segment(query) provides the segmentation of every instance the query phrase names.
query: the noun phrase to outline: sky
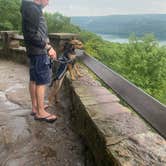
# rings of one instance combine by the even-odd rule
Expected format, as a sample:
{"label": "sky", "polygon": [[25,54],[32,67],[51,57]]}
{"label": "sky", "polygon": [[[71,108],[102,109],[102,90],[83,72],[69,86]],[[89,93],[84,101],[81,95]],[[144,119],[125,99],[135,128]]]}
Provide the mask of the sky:
{"label": "sky", "polygon": [[165,13],[166,15],[166,0],[49,0],[49,4],[45,9],[45,11],[50,12],[58,12],[66,16],[101,16],[105,15],[122,14],[146,14],[148,13],[153,14],[159,13],[163,14]]}

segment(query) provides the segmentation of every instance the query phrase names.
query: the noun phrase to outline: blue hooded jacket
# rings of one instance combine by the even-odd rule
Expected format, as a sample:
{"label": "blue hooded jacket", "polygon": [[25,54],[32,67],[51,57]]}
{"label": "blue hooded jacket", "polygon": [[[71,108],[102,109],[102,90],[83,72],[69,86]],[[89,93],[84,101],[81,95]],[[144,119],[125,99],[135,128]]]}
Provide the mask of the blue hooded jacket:
{"label": "blue hooded jacket", "polygon": [[45,19],[43,15],[42,8],[41,6],[37,4],[32,1],[28,0],[23,0],[22,3],[21,9],[22,19],[22,28],[25,44],[27,51],[27,55],[42,55],[47,54],[47,50],[45,49],[46,43],[49,43],[47,25]]}

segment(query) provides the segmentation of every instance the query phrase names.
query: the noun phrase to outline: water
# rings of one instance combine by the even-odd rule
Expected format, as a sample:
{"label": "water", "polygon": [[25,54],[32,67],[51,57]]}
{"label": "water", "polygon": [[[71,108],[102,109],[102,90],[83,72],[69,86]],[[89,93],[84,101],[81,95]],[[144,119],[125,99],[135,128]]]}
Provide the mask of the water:
{"label": "water", "polygon": [[111,42],[114,42],[117,43],[115,42],[120,43],[128,43],[128,38],[122,38],[116,35],[106,34],[96,34],[102,37],[103,39]]}
{"label": "water", "polygon": [[[102,37],[103,39],[111,42],[120,43],[128,43],[128,41],[129,43],[128,38],[123,38],[119,36],[110,34],[96,34]],[[163,41],[159,41],[159,45],[162,46],[166,45],[166,40],[161,40]]]}

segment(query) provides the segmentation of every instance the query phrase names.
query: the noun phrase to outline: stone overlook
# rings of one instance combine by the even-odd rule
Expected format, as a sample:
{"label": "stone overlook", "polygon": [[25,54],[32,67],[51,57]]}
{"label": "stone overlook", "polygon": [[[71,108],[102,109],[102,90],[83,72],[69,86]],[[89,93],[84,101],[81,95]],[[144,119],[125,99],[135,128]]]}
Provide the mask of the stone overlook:
{"label": "stone overlook", "polygon": [[[34,121],[33,117],[30,116],[31,106],[27,86],[29,80],[28,76],[27,59],[25,55],[25,49],[19,46],[14,48],[6,44],[0,51],[0,68],[1,72],[0,77],[0,138],[0,165],[5,166],[66,166],[150,166],[162,166],[166,165],[166,140],[155,131],[140,117],[130,108],[118,97],[100,84],[99,82],[95,80],[94,74],[89,71],[83,64],[79,65],[84,76],[72,82],[68,73],[59,94],[61,102],[48,110],[51,112],[55,112],[59,117],[57,121],[53,124],[48,124]],[[74,35],[68,34],[65,38],[65,34],[62,34],[62,37],[55,37],[57,34],[51,34],[55,48],[60,40],[65,40]],[[3,41],[10,43],[12,35],[7,33]],[[14,62],[18,62],[26,65],[21,65]],[[11,61],[3,60],[6,59]]]}

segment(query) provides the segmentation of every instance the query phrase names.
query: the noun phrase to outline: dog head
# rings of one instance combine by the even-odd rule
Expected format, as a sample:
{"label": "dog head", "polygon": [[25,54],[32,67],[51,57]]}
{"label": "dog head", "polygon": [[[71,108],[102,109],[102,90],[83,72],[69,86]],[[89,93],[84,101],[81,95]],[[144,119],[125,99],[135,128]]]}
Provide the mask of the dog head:
{"label": "dog head", "polygon": [[76,58],[75,49],[74,45],[71,43],[69,42],[71,41],[65,41],[67,42],[60,43],[60,49],[63,53],[63,56],[71,60],[74,60]]}
{"label": "dog head", "polygon": [[72,44],[73,44],[75,49],[83,49],[83,43],[80,41],[76,39],[74,39],[69,42]]}
{"label": "dog head", "polygon": [[83,43],[80,41],[76,39],[72,39],[74,40],[65,41],[61,41],[59,46],[60,50],[60,51],[64,52],[65,50],[69,50],[74,51],[76,49],[83,49]]}
{"label": "dog head", "polygon": [[63,55],[71,60],[74,60],[76,58],[75,49],[82,49],[83,47],[83,45],[81,41],[75,39],[61,43],[60,44],[60,49],[63,53]]}

